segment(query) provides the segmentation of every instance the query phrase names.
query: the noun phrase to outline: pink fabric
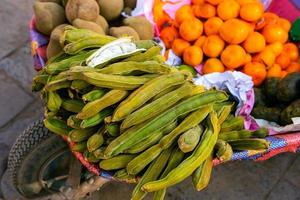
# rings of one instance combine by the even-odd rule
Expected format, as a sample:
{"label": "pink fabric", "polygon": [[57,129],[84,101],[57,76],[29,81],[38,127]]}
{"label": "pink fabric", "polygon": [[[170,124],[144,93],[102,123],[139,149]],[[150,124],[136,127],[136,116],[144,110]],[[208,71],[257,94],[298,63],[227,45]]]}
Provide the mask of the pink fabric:
{"label": "pink fabric", "polygon": [[300,0],[273,0],[270,5],[268,9],[269,11],[277,13],[280,17],[283,17],[288,19],[289,21],[293,22],[297,19],[296,18],[300,17]]}
{"label": "pink fabric", "polygon": [[191,0],[168,0],[170,1],[165,1],[167,2],[163,7],[165,12],[173,19],[175,19],[175,15],[176,11],[184,5],[191,4]]}

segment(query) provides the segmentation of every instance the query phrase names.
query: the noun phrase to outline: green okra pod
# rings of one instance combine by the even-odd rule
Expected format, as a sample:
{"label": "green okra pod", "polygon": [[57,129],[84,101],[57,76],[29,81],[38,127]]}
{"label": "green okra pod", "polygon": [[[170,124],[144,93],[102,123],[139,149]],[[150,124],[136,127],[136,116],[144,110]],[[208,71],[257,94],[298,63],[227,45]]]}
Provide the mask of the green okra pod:
{"label": "green okra pod", "polygon": [[128,163],[127,167],[126,168],[128,173],[134,175],[138,174],[140,172],[150,163],[161,154],[162,151],[159,146],[155,145],[156,146],[153,146],[148,149],[141,154],[140,154]]}
{"label": "green okra pod", "polygon": [[47,99],[47,107],[50,111],[55,112],[57,112],[60,108],[62,104],[62,100],[59,94],[58,93],[49,91],[49,92],[46,93]]}
{"label": "green okra pod", "polygon": [[111,64],[104,68],[97,70],[97,72],[107,74],[124,75],[128,75],[134,72],[141,72],[153,74],[167,74],[171,72],[176,71],[173,68],[166,65],[161,64],[155,61],[136,62],[132,61],[127,61],[129,62],[120,62]]}
{"label": "green okra pod", "polygon": [[224,121],[221,126],[221,132],[225,132],[238,130],[242,130],[244,127],[244,118],[242,116],[238,116],[236,117],[230,118]]}
{"label": "green okra pod", "polygon": [[98,131],[98,132],[91,136],[87,141],[87,150],[90,152],[92,152],[101,147],[101,146],[104,142],[103,133],[102,135],[101,131]]}
{"label": "green okra pod", "polygon": [[143,105],[149,100],[157,94],[167,88],[184,83],[185,79],[184,75],[183,75],[179,73],[171,73],[173,74],[162,75],[158,77],[153,79],[142,86],[136,90],[125,100],[117,107],[113,115],[112,120],[114,122],[120,121]]}
{"label": "green okra pod", "polygon": [[77,99],[63,99],[61,107],[66,110],[70,112],[77,113],[79,113],[82,109],[84,107],[84,103],[81,100]]}
{"label": "green okra pod", "polygon": [[66,78],[60,78],[62,79],[55,80],[48,82],[45,86],[45,90],[48,91],[54,91],[65,88],[69,88],[71,86],[71,82]]}
{"label": "green okra pod", "polygon": [[265,128],[261,128],[255,131],[243,130],[233,131],[225,132],[221,132],[219,136],[219,139],[221,139],[225,141],[229,141],[242,139],[257,138],[265,138],[268,134],[268,130]]}
{"label": "green okra pod", "polygon": [[104,119],[108,116],[112,114],[113,110],[113,109],[109,107],[102,110],[102,111],[91,117],[86,119],[83,119],[80,125],[80,127],[84,129],[85,128],[96,126],[104,121]]}
{"label": "green okra pod", "polygon": [[107,93],[107,90],[103,89],[95,89],[87,93],[82,96],[83,101],[88,102],[94,101],[101,98],[102,97]]}
{"label": "green okra pod", "polygon": [[73,80],[71,83],[71,84],[70,88],[74,90],[80,91],[85,89],[89,87],[91,87],[91,85],[83,80]]}
{"label": "green okra pod", "polygon": [[37,75],[33,78],[33,82],[40,83],[44,85],[46,85],[48,82],[50,78],[51,80],[51,76],[47,74],[39,74]]}
{"label": "green okra pod", "polygon": [[192,174],[208,157],[212,152],[217,140],[219,131],[220,129],[218,121],[217,115],[213,110],[209,116],[206,130],[202,137],[201,141],[191,155],[182,162],[165,177],[159,180],[151,182],[144,184],[142,188],[144,191],[151,192],[160,190],[171,186],[180,182]]}
{"label": "green okra pod", "polygon": [[182,86],[175,90],[150,103],[144,106],[127,116],[122,123],[121,126],[122,129],[125,129],[134,125],[141,123],[158,115],[173,106],[179,101],[184,98],[188,96],[192,93],[192,84],[190,83],[186,83],[182,85]]}
{"label": "green okra pod", "polygon": [[229,141],[228,142],[232,147],[232,149],[237,150],[265,150],[269,148],[270,144],[270,142],[265,139],[260,139],[254,138],[256,139],[244,139]]}
{"label": "green okra pod", "polygon": [[88,103],[84,106],[80,113],[78,113],[77,117],[80,119],[86,119],[95,115],[100,112],[104,109],[108,107],[117,103],[123,99],[128,95],[128,92],[123,90],[112,90],[108,92],[105,95],[99,99],[96,100]]}
{"label": "green okra pod", "polygon": [[114,41],[116,38],[110,36],[106,36],[102,35],[100,36],[84,38],[74,42],[68,44],[64,46],[64,49],[63,49],[67,54],[74,55],[86,49],[97,48],[101,47],[110,42]]}
{"label": "green okra pod", "polygon": [[218,139],[216,144],[215,147],[216,151],[216,155],[220,161],[225,162],[230,160],[233,154],[233,152],[232,148],[226,141],[219,139]]}
{"label": "green okra pod", "polygon": [[[224,123],[223,122],[227,119],[230,114],[231,110],[232,112],[232,108],[234,104],[235,103],[229,102],[220,102],[222,103],[218,103],[217,106],[216,105],[216,104],[214,105],[214,109],[217,112],[220,125]],[[215,107],[218,107],[220,108],[215,108]]]}
{"label": "green okra pod", "polygon": [[96,130],[93,126],[92,128],[80,129],[75,129],[71,131],[70,130],[69,137],[73,142],[80,142],[86,140],[92,135],[96,132],[97,128]]}
{"label": "green okra pod", "polygon": [[68,134],[72,129],[69,127],[67,125],[65,121],[52,117],[50,117],[45,119],[44,118],[43,122],[46,128],[50,130],[52,132],[59,135],[64,136],[68,135]]}
{"label": "green okra pod", "polygon": [[194,149],[197,145],[200,140],[201,135],[203,131],[203,127],[198,125],[196,125],[196,126],[188,130],[181,135],[178,140],[178,147],[185,153],[193,151]]}
{"label": "green okra pod", "polygon": [[213,105],[209,104],[208,105],[201,107],[197,110],[188,115],[172,132],[162,138],[159,144],[163,149],[167,148],[172,145],[173,142],[175,142],[178,136],[188,130],[196,126],[202,122],[212,110],[212,106]]}
{"label": "green okra pod", "polygon": [[132,198],[130,199],[135,200],[142,199],[146,196],[147,192],[143,190],[142,191],[142,186],[147,183],[153,181],[154,181],[159,177],[166,165],[171,154],[172,150],[172,148],[167,148],[169,149],[164,150],[158,158],[153,161],[140,180],[134,189],[132,194]]}
{"label": "green okra pod", "polygon": [[209,183],[211,176],[213,165],[213,154],[211,153],[208,157],[195,171],[192,176],[192,181],[194,186],[197,191],[200,191],[207,187]]}
{"label": "green okra pod", "polygon": [[82,141],[82,142],[77,143],[73,145],[71,149],[73,150],[71,151],[82,152],[86,151],[87,147],[87,142],[86,141]]}
{"label": "green okra pod", "polygon": [[120,135],[120,125],[116,123],[111,123],[107,125],[106,124],[106,129],[108,134],[113,137],[116,137]]}
{"label": "green okra pod", "polygon": [[[172,153],[168,161],[168,163],[162,174],[160,175],[160,179],[165,177],[169,172],[175,168],[181,163],[184,158],[185,154],[177,147],[175,147],[172,151]],[[166,192],[166,188],[159,190],[154,193],[153,199],[156,200],[164,200],[164,199]]]}
{"label": "green okra pod", "polygon": [[125,151],[128,153],[132,154],[139,153],[147,149],[157,143],[164,135],[170,133],[177,125],[177,121],[173,122],[162,130],[160,131],[154,132],[156,133],[151,134],[151,136],[133,146],[127,150]]}
{"label": "green okra pod", "polygon": [[67,120],[67,125],[75,129],[80,129],[80,125],[82,121],[83,120],[81,120],[77,118],[76,119],[76,115],[70,115],[68,119]]}
{"label": "green okra pod", "polygon": [[123,76],[119,75],[103,74],[95,72],[81,72],[83,73],[76,74],[74,78],[74,74],[70,74],[67,79],[77,79],[84,80],[89,83],[93,85],[98,87],[105,88],[120,90],[132,90],[144,84],[150,80],[154,78],[153,77],[133,76]]}
{"label": "green okra pod", "polygon": [[60,61],[51,63],[46,65],[45,68],[48,74],[57,74],[64,71],[68,70],[73,65],[79,65],[85,61],[94,51],[85,51],[87,52],[82,52],[78,54],[67,58]]}
{"label": "green okra pod", "polygon": [[115,157],[104,160],[103,160],[99,163],[99,167],[102,169],[107,170],[115,170],[125,168],[127,165],[136,155],[134,155],[128,154],[130,155],[122,154],[124,155],[119,155]]}
{"label": "green okra pod", "polygon": [[98,37],[102,37],[102,35],[90,30],[86,29],[82,29],[72,28],[74,29],[69,29],[64,31],[60,38],[60,44],[63,46],[70,43],[76,42],[83,39]]}
{"label": "green okra pod", "polygon": [[[155,118],[144,124],[145,125],[136,129],[130,129],[119,136],[110,143],[105,152],[106,156],[109,157],[116,155],[131,147],[141,141],[150,136],[154,131],[158,131],[164,128],[168,124],[174,121],[180,116],[184,115],[200,108],[210,103],[225,101],[228,97],[225,93],[218,91],[209,91],[193,96],[181,102],[177,105],[171,108]],[[162,144],[163,147],[166,148],[173,143],[176,139],[178,132],[181,133],[196,125],[196,124],[190,127],[190,125],[187,121],[184,129],[179,131],[176,127],[172,132],[176,132],[175,133],[164,136]],[[195,121],[200,121],[198,120],[192,120]],[[203,116],[203,113],[200,114]]]}
{"label": "green okra pod", "polygon": [[156,46],[149,48],[146,52],[137,54],[127,58],[124,60],[122,61],[128,61],[143,62],[149,60],[150,60],[157,55],[161,54],[160,53],[161,49],[159,46]]}

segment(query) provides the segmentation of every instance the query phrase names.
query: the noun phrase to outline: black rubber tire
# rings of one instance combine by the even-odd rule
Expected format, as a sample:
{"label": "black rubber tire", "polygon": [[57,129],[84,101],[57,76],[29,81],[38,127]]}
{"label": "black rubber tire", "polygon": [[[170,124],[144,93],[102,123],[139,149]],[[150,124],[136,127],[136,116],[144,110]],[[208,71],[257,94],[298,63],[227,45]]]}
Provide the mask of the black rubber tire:
{"label": "black rubber tire", "polygon": [[8,166],[12,181],[13,185],[21,194],[27,198],[34,198],[42,196],[49,194],[49,192],[44,190],[40,190],[40,185],[37,184],[37,190],[33,192],[32,189],[36,187],[34,186],[28,190],[27,183],[33,183],[38,182],[39,171],[45,162],[53,156],[59,152],[64,151],[68,151],[68,147],[66,143],[58,136],[52,133],[44,127],[42,120],[39,120],[30,126],[18,137],[9,154],[8,162]]}

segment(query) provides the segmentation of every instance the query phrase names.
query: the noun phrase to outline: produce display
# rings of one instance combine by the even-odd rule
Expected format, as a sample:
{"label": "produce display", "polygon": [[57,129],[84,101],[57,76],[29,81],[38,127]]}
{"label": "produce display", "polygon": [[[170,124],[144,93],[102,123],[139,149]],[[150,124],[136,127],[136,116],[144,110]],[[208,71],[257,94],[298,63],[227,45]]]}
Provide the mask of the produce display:
{"label": "produce display", "polygon": [[[293,43],[289,41],[289,32],[291,28],[291,23],[286,19],[280,17],[274,13],[264,11],[263,4],[256,0],[192,0],[192,4],[182,6],[176,11],[174,20],[169,17],[163,10],[161,1],[155,1],[154,9],[153,13],[155,22],[160,30],[160,37],[163,41],[167,49],[166,56],[168,58],[170,50],[182,59],[185,64],[198,68],[198,71],[203,74],[236,70],[239,70],[252,77],[255,86],[259,86],[264,82],[266,78],[272,77],[283,78],[288,74],[295,72],[300,72],[299,55],[298,47]],[[290,34],[295,36],[295,30]]]}
{"label": "produce display", "polygon": [[121,14],[124,10],[129,15],[136,5],[136,0],[108,0],[110,1],[102,0],[36,0],[34,7],[35,23],[37,30],[45,35],[50,36],[50,41],[47,48],[47,57],[48,59],[62,52],[63,45],[58,37],[66,26],[70,24],[77,28],[92,30],[97,33],[103,35],[110,35],[115,37],[132,36],[135,41],[152,39],[154,36],[152,25],[144,16],[124,18]]}
{"label": "produce display", "polygon": [[[223,162],[231,160],[237,152],[242,154],[247,150],[247,158],[251,156],[250,152],[272,151],[272,139],[268,138],[269,130],[265,128],[244,128],[250,117],[235,116],[238,104],[228,91],[213,89],[205,89],[204,85],[194,85],[199,74],[239,70],[253,78],[255,97],[255,103],[251,115],[257,119],[263,119],[283,126],[293,124],[293,117],[300,117],[300,75],[299,48],[291,40],[299,37],[297,29],[287,20],[271,12],[265,12],[262,4],[257,0],[192,0],[191,5],[184,5],[177,9],[173,20],[164,10],[164,1],[153,0],[153,18],[156,28],[148,20],[150,16],[130,16],[133,9],[138,5],[136,0],[35,0],[34,9],[34,28],[44,35],[49,36],[47,47],[47,62],[34,78],[32,88],[34,92],[39,92],[45,104],[44,125],[52,132],[63,137],[70,145],[72,151],[98,170],[103,170],[117,180],[137,184],[132,193],[132,199],[143,199],[149,192],[154,192],[153,199],[164,199],[167,188],[172,186],[191,176],[194,187],[197,191],[203,190],[209,183],[214,161]],[[182,65],[174,66],[166,64],[166,60],[175,54],[183,60]],[[162,48],[153,40],[158,35],[166,48],[165,56],[161,56]]]}
{"label": "produce display", "polygon": [[64,52],[50,59],[44,68],[35,77],[33,83],[33,91],[39,91],[45,103],[45,115],[44,124],[50,131],[61,136],[74,143],[71,150],[81,152],[86,160],[113,174],[116,179],[137,184],[132,194],[132,199],[142,199],[150,192],[154,192],[154,199],[163,199],[167,188],[176,184],[191,176],[193,177],[193,186],[199,191],[203,189],[208,185],[212,168],[212,161],[214,157],[222,161],[226,161],[231,158],[233,151],[250,150],[263,150],[268,149],[269,143],[265,138],[268,134],[268,130],[264,128],[253,131],[244,130],[244,119],[233,115],[235,102],[231,100],[226,92],[213,89],[205,90],[203,86],[195,85],[191,82],[192,73],[167,65],[160,53],[160,47],[150,40],[143,40],[135,41],[130,38],[117,38],[100,34],[89,30],[76,28],[72,26],[65,26],[62,30],[59,38]]}

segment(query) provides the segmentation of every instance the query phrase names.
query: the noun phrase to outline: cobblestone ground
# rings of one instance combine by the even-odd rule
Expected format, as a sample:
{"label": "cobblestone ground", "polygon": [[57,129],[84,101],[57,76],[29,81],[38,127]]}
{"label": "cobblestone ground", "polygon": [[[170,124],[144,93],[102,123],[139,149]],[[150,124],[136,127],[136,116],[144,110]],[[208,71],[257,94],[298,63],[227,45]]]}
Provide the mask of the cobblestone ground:
{"label": "cobblestone ground", "polygon": [[[10,200],[17,199],[22,199],[12,187],[9,181],[9,176],[6,172],[7,158],[10,149],[18,135],[31,123],[41,117],[43,112],[41,103],[37,95],[32,94],[30,90],[31,79],[35,73],[32,66],[32,61],[30,55],[30,48],[28,32],[28,22],[32,14],[32,4],[33,0],[0,0],[0,39],[1,43],[0,48],[0,134],[0,178],[2,181],[0,192],[0,199],[3,198]],[[264,162],[255,162],[247,161],[230,163],[219,166],[214,169],[211,183],[205,191],[197,193],[193,188],[189,179],[175,187],[168,190],[167,199],[177,200],[210,199],[234,199],[245,200],[276,199],[293,200],[300,199],[300,156],[296,154],[286,153]],[[133,186],[119,183],[111,183],[92,195],[90,199],[116,200],[130,199],[130,194]]]}

